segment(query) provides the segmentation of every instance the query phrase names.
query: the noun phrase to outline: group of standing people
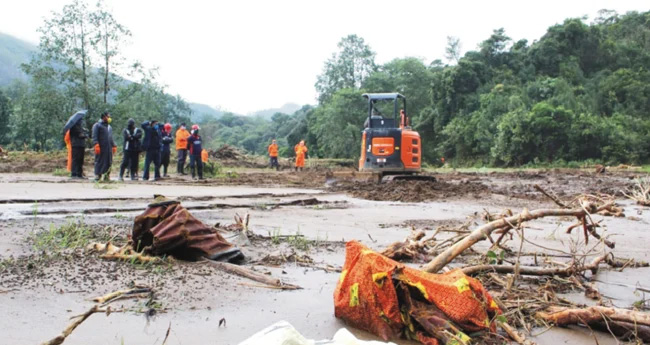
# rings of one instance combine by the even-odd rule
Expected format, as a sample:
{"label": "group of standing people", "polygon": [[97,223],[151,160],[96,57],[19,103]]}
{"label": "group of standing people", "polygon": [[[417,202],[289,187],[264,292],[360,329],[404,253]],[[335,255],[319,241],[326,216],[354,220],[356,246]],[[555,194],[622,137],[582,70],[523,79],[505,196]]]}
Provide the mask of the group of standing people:
{"label": "group of standing people", "polygon": [[[174,141],[172,134],[172,125],[168,123],[162,125],[156,120],[144,121],[138,129],[134,119],[129,119],[126,127],[123,131],[123,159],[120,166],[119,179],[123,181],[125,172],[128,168],[131,180],[138,180],[139,157],[141,152],[145,152],[145,158],[143,180],[149,180],[150,165],[154,165],[154,180],[161,180],[160,168],[163,168],[162,177],[168,177],[168,168],[171,157],[171,145]],[[99,121],[93,125],[91,138],[95,156],[94,167],[95,181],[109,180],[113,161],[113,156],[117,151],[117,147],[113,139],[110,112],[103,112]],[[187,131],[183,122],[176,132],[176,149],[178,153],[177,172],[181,175],[185,175],[184,168],[188,155],[190,159],[190,166],[192,178],[196,178],[198,172],[198,179],[203,179],[203,164],[208,158],[207,152],[202,147],[202,140],[199,134],[199,125],[193,125],[191,133]],[[68,169],[71,173],[71,178],[78,179],[84,178],[83,173],[83,166],[87,135],[83,119],[87,112],[83,111],[72,116],[64,128],[66,145],[68,149]]]}
{"label": "group of standing people", "polygon": [[[305,165],[305,161],[308,150],[307,146],[305,144],[304,140],[302,140],[294,146],[294,151],[296,155],[295,166],[295,171],[302,171]],[[277,143],[275,139],[273,139],[271,144],[269,145],[267,149],[270,159],[270,164],[271,168],[276,168],[274,169],[279,170],[279,166],[278,157],[279,149]]]}

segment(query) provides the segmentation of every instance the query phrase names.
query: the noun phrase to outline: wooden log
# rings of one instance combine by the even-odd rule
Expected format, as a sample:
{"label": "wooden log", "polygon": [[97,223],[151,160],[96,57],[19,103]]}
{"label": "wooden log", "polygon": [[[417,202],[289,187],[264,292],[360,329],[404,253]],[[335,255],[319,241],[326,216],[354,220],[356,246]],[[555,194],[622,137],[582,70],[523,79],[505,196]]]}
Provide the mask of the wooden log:
{"label": "wooden log", "polygon": [[587,203],[584,208],[574,209],[543,209],[535,210],[530,212],[526,209],[520,214],[496,220],[483,225],[475,229],[467,236],[460,241],[449,247],[433,259],[433,260],[423,267],[423,270],[432,273],[436,273],[464,251],[476,243],[487,238],[495,230],[519,225],[524,222],[544,217],[553,216],[573,216],[579,218],[585,217],[589,213],[593,214],[612,206],[612,204],[608,203],[598,207],[591,203]]}
{"label": "wooden log", "polygon": [[576,308],[550,307],[545,311],[535,314],[542,319],[560,326],[576,324],[591,324],[604,321],[617,321],[630,323],[645,326],[650,326],[650,313],[624,309],[599,306],[594,306],[586,308]]}
{"label": "wooden log", "polygon": [[199,262],[204,263],[226,272],[244,277],[261,283],[285,290],[293,290],[302,289],[301,287],[296,285],[285,283],[280,279],[271,277],[251,270],[244,267],[224,262],[221,262],[205,259]]}

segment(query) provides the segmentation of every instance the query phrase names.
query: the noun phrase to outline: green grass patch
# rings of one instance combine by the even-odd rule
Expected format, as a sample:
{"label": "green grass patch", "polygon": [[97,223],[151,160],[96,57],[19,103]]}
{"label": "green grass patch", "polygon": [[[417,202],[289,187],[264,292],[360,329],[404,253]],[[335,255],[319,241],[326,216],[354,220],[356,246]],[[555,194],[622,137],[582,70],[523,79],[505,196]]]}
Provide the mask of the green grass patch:
{"label": "green grass patch", "polygon": [[34,233],[30,236],[35,249],[39,251],[59,251],[65,249],[81,248],[89,244],[93,237],[93,232],[90,226],[85,223],[83,218],[80,218],[71,220],[65,224],[58,226],[50,224],[49,229]]}
{"label": "green grass patch", "polygon": [[58,168],[54,170],[53,173],[54,176],[68,176],[71,174],[65,169]]}

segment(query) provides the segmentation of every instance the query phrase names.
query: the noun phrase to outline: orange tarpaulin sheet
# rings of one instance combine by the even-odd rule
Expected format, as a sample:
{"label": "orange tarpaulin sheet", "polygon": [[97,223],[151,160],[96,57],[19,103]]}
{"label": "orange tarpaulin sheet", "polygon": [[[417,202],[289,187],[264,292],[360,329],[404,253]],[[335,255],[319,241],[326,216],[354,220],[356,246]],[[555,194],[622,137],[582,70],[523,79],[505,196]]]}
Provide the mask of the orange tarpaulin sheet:
{"label": "orange tarpaulin sheet", "polygon": [[468,277],[459,270],[454,270],[444,274],[433,274],[408,267],[371,250],[356,241],[351,241],[346,244],[346,260],[334,295],[335,315],[350,325],[375,334],[386,340],[391,340],[399,337],[416,340],[426,344],[436,344],[459,340],[468,341],[467,333],[483,330],[494,330],[493,318],[500,313],[499,308],[478,280]]}
{"label": "orange tarpaulin sheet", "polygon": [[71,141],[70,134],[70,130],[67,130],[64,139],[66,145],[67,153],[67,171],[71,173],[72,155]]}

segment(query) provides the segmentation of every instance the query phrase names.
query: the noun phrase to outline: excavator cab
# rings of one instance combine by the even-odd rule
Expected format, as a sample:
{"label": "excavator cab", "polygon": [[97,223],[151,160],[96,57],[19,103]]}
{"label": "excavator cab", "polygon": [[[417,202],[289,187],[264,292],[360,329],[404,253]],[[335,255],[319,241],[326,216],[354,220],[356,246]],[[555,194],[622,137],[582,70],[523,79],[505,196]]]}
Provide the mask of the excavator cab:
{"label": "excavator cab", "polygon": [[367,93],[362,96],[368,100],[368,117],[365,122],[362,134],[361,153],[359,163],[359,171],[377,173],[380,179],[387,180],[402,179],[433,180],[432,177],[416,175],[421,172],[421,142],[419,134],[411,129],[406,112],[406,98],[398,93]]}

